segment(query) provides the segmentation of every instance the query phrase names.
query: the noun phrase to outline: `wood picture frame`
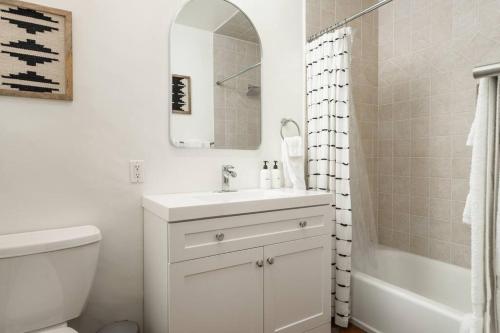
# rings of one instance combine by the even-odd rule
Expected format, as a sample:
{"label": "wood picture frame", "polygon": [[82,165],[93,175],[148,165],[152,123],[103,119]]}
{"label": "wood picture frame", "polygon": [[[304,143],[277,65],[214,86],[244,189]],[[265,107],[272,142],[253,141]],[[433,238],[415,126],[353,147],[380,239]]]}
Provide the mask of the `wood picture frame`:
{"label": "wood picture frame", "polygon": [[72,12],[17,0],[0,0],[0,95],[73,101],[73,66],[72,43]]}
{"label": "wood picture frame", "polygon": [[174,74],[172,74],[172,113],[179,114],[190,115],[192,114],[191,93],[191,77],[189,76]]}

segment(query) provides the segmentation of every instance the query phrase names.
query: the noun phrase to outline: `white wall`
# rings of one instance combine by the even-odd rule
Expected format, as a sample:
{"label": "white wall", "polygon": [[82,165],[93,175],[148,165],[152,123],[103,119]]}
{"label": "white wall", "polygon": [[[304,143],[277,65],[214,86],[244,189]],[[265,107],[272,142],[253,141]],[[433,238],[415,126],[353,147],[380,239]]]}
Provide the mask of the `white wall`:
{"label": "white wall", "polygon": [[194,28],[179,24],[174,24],[171,39],[171,58],[172,74],[186,75],[191,77],[191,107],[192,113],[189,115],[175,114],[171,114],[171,119],[172,123],[170,136],[174,140],[198,140],[208,142],[214,142],[214,65],[213,42],[213,33],[208,31]]}
{"label": "white wall", "polygon": [[[257,187],[260,160],[280,158],[280,119],[286,116],[301,120],[304,107],[304,0],[233,0],[252,19],[262,39],[263,51],[262,79],[263,83],[263,145],[255,151],[209,150],[181,150],[168,144],[168,33],[172,20],[184,1],[174,0],[123,1],[119,0],[31,0],[39,3],[73,11],[75,98],[73,102],[51,101],[0,96],[0,234],[89,223],[98,225],[104,236],[97,275],[87,310],[80,321],[81,333],[93,332],[102,323],[120,319],[142,320],[142,221],[141,194],[146,193],[210,191],[220,187],[220,166],[226,162],[235,165],[239,177],[232,183],[239,188]],[[144,159],[146,164],[146,182],[143,186],[128,184],[128,163],[129,159]]]}

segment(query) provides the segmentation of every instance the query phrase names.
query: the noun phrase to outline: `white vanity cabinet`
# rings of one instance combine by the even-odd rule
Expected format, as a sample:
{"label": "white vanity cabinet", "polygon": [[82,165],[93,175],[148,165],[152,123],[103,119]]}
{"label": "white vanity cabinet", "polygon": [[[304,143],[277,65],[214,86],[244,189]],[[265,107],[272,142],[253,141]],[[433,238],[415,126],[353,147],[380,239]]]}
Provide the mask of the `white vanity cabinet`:
{"label": "white vanity cabinet", "polygon": [[169,295],[170,315],[169,332],[231,332],[254,333],[262,332],[263,310],[263,268],[256,265],[256,260],[262,260],[263,251],[261,247],[175,263],[170,265],[169,284],[170,288]]}
{"label": "white vanity cabinet", "polygon": [[325,235],[320,237],[307,238],[289,242],[272,245],[264,247],[264,257],[272,259],[273,264],[270,266],[267,258],[264,272],[264,333],[270,333],[281,332],[286,333],[305,332],[330,321],[331,269],[331,236]]}
{"label": "white vanity cabinet", "polygon": [[[205,205],[212,206],[214,212],[225,207],[227,214],[218,216],[198,210],[211,210],[187,199],[192,208],[182,213],[174,208],[180,204],[173,194],[168,201],[164,196],[144,197],[144,289],[145,293],[144,316],[146,333],[330,333],[331,291],[331,216],[330,195],[320,192],[291,192],[273,189],[276,199],[267,192],[266,203],[260,202],[262,191],[248,192],[248,198],[240,193],[241,199],[222,202],[212,199]],[[269,210],[267,206],[274,198],[276,210]],[[254,212],[248,212],[247,206],[251,206]],[[207,215],[203,219],[198,214]]]}

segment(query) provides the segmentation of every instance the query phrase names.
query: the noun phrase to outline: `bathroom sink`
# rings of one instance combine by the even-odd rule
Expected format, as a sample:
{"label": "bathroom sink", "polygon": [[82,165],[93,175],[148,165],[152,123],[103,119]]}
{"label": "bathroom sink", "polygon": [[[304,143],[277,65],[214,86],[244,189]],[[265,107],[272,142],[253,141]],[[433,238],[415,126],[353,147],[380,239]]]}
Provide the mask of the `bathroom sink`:
{"label": "bathroom sink", "polygon": [[263,190],[257,189],[255,190],[250,190],[230,192],[220,192],[202,193],[192,196],[197,200],[209,202],[217,202],[221,201],[228,202],[233,202],[249,200],[260,200],[268,198],[274,198],[281,197],[289,195],[288,192],[281,190]]}
{"label": "bathroom sink", "polygon": [[322,191],[313,191],[286,189],[269,190],[255,189],[250,190],[243,190],[235,192],[207,192],[153,195],[144,196],[143,201],[143,207],[170,222],[174,222],[218,216],[223,216],[248,213],[262,211],[267,211],[322,205],[331,203],[332,197],[330,193]]}

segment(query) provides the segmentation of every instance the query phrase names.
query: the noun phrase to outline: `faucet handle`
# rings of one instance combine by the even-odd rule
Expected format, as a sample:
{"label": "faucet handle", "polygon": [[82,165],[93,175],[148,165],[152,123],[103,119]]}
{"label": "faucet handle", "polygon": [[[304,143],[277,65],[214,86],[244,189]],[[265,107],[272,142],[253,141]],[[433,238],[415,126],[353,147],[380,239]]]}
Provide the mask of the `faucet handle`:
{"label": "faucet handle", "polygon": [[231,170],[235,168],[233,165],[223,165],[223,170]]}

